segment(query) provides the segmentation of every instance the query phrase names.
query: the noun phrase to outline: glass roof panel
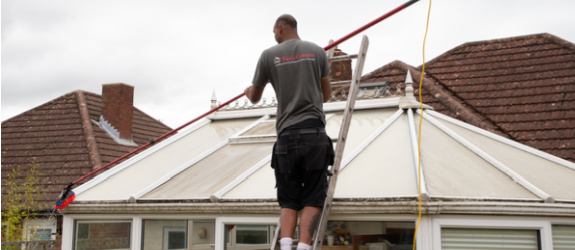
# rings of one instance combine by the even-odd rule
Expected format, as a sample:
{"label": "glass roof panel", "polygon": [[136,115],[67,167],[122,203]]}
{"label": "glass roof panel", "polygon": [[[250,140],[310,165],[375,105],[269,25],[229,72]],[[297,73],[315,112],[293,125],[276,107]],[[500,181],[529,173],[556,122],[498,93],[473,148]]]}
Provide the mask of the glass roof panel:
{"label": "glass roof panel", "polygon": [[368,197],[372,198],[383,197],[391,197],[412,196],[417,195],[415,170],[412,161],[411,145],[409,141],[409,133],[407,125],[407,116],[402,115],[347,166],[341,171],[336,186],[335,197]]}
{"label": "glass roof panel", "polygon": [[[423,172],[428,190],[431,196],[476,198],[492,198],[531,199],[538,199],[538,197],[516,183],[509,177],[436,127],[424,119],[422,130],[422,141],[421,145]],[[415,115],[415,123],[419,125],[419,115]]]}
{"label": "glass roof panel", "polygon": [[252,136],[263,135],[276,134],[276,130],[275,123],[274,121],[265,121],[267,122],[262,122],[240,135],[241,136]]}
{"label": "glass roof panel", "polygon": [[[348,155],[379,127],[397,111],[397,109],[374,109],[372,110],[357,110],[353,112],[344,152],[344,158]],[[326,122],[326,132],[332,139],[336,139],[339,135],[340,128],[343,117],[343,112],[337,114]],[[334,143],[334,150],[336,146],[336,143]]]}
{"label": "glass roof panel", "polygon": [[461,135],[465,136],[468,140],[499,161],[520,175],[526,180],[556,199],[564,199],[575,200],[575,170],[569,168],[537,156],[525,151],[474,132],[451,123],[445,122],[447,126]]}
{"label": "glass roof panel", "polygon": [[237,199],[246,198],[274,199],[276,198],[275,180],[274,171],[271,167],[270,163],[267,163],[258,170],[251,175],[243,182],[237,186],[229,192],[222,197],[225,198],[233,198]]}
{"label": "glass roof panel", "polygon": [[177,175],[153,191],[142,197],[144,199],[185,199],[208,198],[231,182],[241,174],[253,166],[271,153],[273,143],[258,143],[256,144],[230,144],[225,146]]}
{"label": "glass roof panel", "polygon": [[[358,110],[353,113],[352,120],[344,154],[345,155],[350,153],[364,141],[392,115],[398,109],[380,110]],[[224,196],[224,198],[276,198],[275,181],[273,170],[268,163]],[[340,113],[327,120],[326,130],[328,134],[333,139],[338,136],[343,115]],[[353,186],[361,186],[354,182]],[[356,197],[359,193],[355,193],[352,197]],[[336,190],[336,198],[338,194]],[[334,142],[334,147],[337,145]]]}
{"label": "glass roof panel", "polygon": [[[255,121],[257,119],[240,119],[236,120],[231,120],[215,121],[202,127],[190,134],[161,149],[109,178],[103,182],[76,196],[78,200],[91,200],[98,199],[105,200],[126,199],[139,192],[144,188],[151,184],[161,177],[167,174],[193,158],[223,141],[227,141],[229,136],[233,135]],[[145,154],[145,151],[139,154]]]}

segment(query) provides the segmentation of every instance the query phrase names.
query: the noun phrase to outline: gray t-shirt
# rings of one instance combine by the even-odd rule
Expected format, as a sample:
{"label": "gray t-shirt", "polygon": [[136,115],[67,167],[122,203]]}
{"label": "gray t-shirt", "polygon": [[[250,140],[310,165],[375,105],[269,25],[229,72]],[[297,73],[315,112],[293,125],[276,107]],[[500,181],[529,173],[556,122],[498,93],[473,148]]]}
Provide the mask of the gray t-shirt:
{"label": "gray t-shirt", "polygon": [[263,88],[270,81],[275,91],[278,102],[276,129],[278,134],[287,127],[310,118],[315,118],[321,120],[325,125],[325,116],[323,110],[323,95],[321,85],[321,78],[329,75],[329,64],[324,50],[316,44],[302,40],[293,39],[281,43],[263,51],[258,62],[254,78],[252,82],[254,86]]}

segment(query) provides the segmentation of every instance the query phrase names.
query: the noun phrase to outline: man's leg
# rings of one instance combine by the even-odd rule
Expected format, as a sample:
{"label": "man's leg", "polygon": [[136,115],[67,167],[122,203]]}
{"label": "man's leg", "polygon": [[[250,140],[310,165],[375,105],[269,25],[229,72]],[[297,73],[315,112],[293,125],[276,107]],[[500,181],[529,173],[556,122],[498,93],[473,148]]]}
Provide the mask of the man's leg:
{"label": "man's leg", "polygon": [[281,226],[280,231],[280,246],[281,250],[290,250],[292,249],[294,233],[295,233],[295,228],[297,224],[298,211],[288,208],[281,208],[280,221]]}
{"label": "man's leg", "polygon": [[303,208],[303,209],[300,221],[300,228],[299,226],[300,232],[299,243],[304,243],[311,246],[313,236],[318,225],[321,214],[321,208],[308,206]]}
{"label": "man's leg", "polygon": [[297,223],[298,211],[288,208],[282,208],[281,211],[280,219],[281,229],[281,238],[283,238],[288,237],[293,239]]}

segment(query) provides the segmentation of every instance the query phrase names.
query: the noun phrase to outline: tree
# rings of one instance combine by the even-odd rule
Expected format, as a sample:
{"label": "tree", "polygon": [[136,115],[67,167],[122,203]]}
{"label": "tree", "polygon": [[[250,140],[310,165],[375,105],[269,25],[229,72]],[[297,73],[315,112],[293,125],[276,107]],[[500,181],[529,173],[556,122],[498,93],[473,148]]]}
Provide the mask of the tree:
{"label": "tree", "polygon": [[[27,238],[23,232],[23,222],[31,218],[34,218],[36,214],[35,210],[40,194],[40,188],[37,184],[39,183],[37,175],[38,171],[38,164],[32,163],[30,168],[23,170],[19,165],[10,172],[5,180],[2,184],[2,188],[6,190],[2,194],[2,241],[12,242],[17,241],[35,240]],[[30,235],[33,235],[33,229],[31,229]]]}

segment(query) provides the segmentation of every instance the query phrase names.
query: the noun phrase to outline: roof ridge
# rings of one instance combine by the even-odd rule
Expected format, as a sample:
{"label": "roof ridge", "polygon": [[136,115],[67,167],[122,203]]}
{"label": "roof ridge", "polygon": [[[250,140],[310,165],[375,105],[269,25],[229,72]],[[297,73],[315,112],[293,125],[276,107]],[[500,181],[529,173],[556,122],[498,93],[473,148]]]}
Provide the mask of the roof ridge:
{"label": "roof ridge", "polygon": [[550,40],[556,43],[569,48],[575,50],[575,45],[571,43],[556,36],[552,35],[548,33],[537,33],[539,34],[534,34],[518,36],[501,38],[485,40],[476,41],[468,42],[461,44],[445,52],[439,56],[425,63],[428,64],[432,64],[436,61],[438,61],[453,54],[461,48],[483,44],[490,44],[520,40],[525,40],[539,37]]}
{"label": "roof ridge", "polygon": [[103,165],[101,160],[99,152],[92,125],[87,107],[87,103],[85,97],[84,98],[85,91],[77,90],[73,93],[75,93],[82,124],[82,128],[84,133],[84,137],[87,145],[89,156],[90,161],[92,164],[92,169],[96,169]]}
{"label": "roof ridge", "polygon": [[543,33],[538,35],[549,40],[552,42],[557,44],[561,46],[574,51],[575,53],[575,44],[561,38],[557,36],[547,33]]}

